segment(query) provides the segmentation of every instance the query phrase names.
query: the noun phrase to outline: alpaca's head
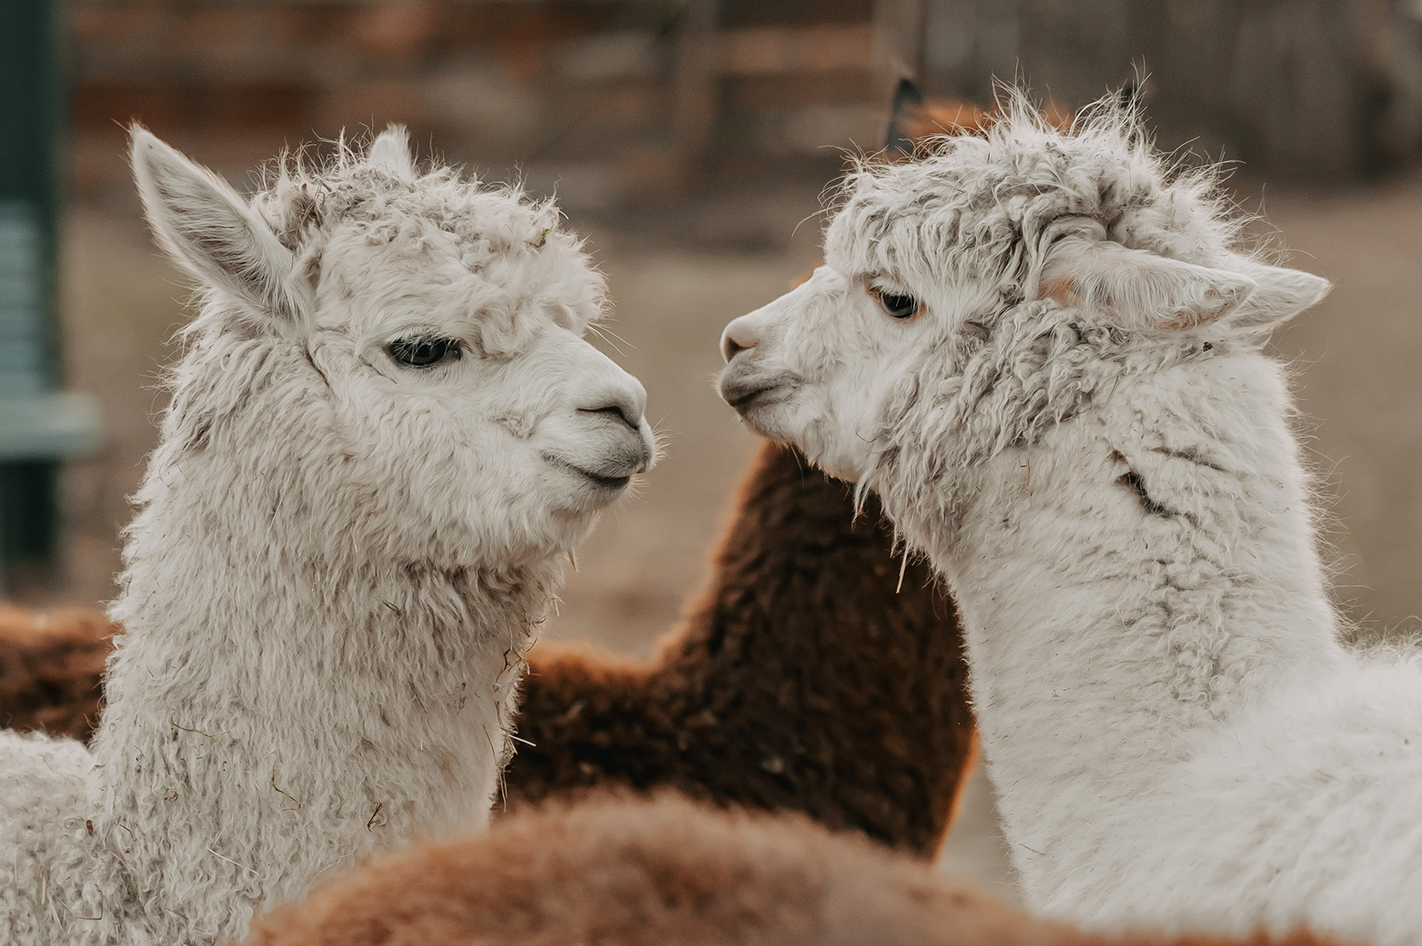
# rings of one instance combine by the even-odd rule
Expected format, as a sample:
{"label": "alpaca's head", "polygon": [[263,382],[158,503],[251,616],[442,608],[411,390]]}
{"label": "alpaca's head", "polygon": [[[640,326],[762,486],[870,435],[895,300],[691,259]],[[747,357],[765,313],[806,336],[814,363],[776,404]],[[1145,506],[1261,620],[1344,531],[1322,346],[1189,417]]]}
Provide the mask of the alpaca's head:
{"label": "alpaca's head", "polygon": [[132,158],[143,204],[161,245],[201,283],[204,306],[188,333],[189,351],[173,375],[174,395],[154,469],[177,468],[188,478],[184,489],[266,518],[274,543],[304,529],[304,541],[342,545],[372,557],[460,564],[560,552],[581,538],[597,513],[654,461],[643,386],[585,341],[584,331],[604,313],[604,284],[551,203],[529,202],[515,188],[483,186],[448,168],[415,166],[403,129],[393,128],[378,136],[364,153],[343,146],[322,166],[288,158],[250,201],[143,129],[133,131]]}
{"label": "alpaca's head", "polygon": [[795,443],[829,472],[871,483],[884,465],[908,450],[937,453],[942,465],[921,471],[939,479],[952,476],[952,468],[1034,440],[1046,429],[1105,401],[1122,372],[1157,370],[1183,358],[1211,358],[1257,339],[1264,329],[1319,301],[1327,282],[1302,272],[1261,264],[1236,250],[1238,223],[1215,194],[1213,170],[1173,174],[1141,135],[1133,114],[1107,99],[1066,132],[1051,127],[1019,95],[986,134],[938,138],[929,156],[913,163],[863,166],[844,182],[842,204],[826,232],[824,265],[803,286],[726,326],[721,345],[728,363],[719,385],[723,397],[763,434]]}

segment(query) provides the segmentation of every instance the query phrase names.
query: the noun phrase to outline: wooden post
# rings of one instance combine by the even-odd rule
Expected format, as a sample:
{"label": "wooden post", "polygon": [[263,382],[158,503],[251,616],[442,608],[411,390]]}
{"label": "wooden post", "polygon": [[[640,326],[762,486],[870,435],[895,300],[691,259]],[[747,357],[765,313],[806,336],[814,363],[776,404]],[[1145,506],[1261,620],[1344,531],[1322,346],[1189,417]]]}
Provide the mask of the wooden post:
{"label": "wooden post", "polygon": [[720,110],[720,53],[718,41],[718,12],[716,0],[688,0],[681,11],[676,33],[674,86],[672,123],[676,152],[678,184],[683,191],[706,172],[709,144]]}
{"label": "wooden post", "polygon": [[900,78],[909,78],[921,83],[924,62],[925,36],[928,8],[925,0],[875,0],[873,18],[875,49],[875,94],[877,99],[887,102]]}

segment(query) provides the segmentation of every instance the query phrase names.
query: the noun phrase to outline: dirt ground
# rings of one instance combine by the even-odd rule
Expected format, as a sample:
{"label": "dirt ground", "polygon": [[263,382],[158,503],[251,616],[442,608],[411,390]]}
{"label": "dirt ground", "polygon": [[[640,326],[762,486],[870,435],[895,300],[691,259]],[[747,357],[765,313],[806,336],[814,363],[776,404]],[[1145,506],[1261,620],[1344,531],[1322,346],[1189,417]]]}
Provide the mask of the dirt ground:
{"label": "dirt ground", "polygon": [[[718,334],[726,321],[775,297],[817,258],[818,226],[812,219],[790,237],[796,223],[815,211],[818,185],[726,203],[677,232],[630,233],[592,228],[591,246],[608,277],[615,310],[607,352],[644,381],[649,393],[649,413],[665,442],[665,457],[636,493],[610,512],[581,552],[548,637],[592,641],[618,652],[646,655],[656,637],[674,624],[683,601],[703,580],[707,553],[724,522],[728,500],[754,448],[754,439],[712,392]],[[1273,345],[1295,367],[1302,430],[1320,482],[1343,614],[1369,633],[1418,626],[1418,581],[1422,552],[1422,329],[1422,173],[1366,188],[1312,194],[1268,189],[1263,209],[1300,266],[1333,279],[1337,288],[1323,304],[1280,332]],[[153,418],[164,400],[154,385],[157,365],[173,351],[167,340],[183,320],[183,282],[154,251],[133,215],[78,210],[66,224],[62,283],[66,371],[71,386],[96,395],[106,420],[107,442],[100,454],[72,463],[64,478],[65,547],[63,572],[46,585],[21,590],[22,601],[96,604],[109,597],[118,563],[118,529],[154,438]],[[1010,897],[1013,888],[988,789],[981,777],[972,784],[962,820],[943,855],[944,867],[970,874]]]}

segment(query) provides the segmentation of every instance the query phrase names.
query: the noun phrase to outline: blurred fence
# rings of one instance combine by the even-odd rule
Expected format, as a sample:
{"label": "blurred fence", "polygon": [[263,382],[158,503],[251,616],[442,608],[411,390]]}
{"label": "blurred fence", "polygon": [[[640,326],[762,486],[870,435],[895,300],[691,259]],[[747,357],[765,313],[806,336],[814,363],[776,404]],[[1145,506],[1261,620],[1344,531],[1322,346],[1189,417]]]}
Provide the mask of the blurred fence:
{"label": "blurred fence", "polygon": [[399,120],[449,155],[490,169],[518,166],[537,184],[558,180],[566,199],[592,206],[655,201],[683,192],[712,171],[728,168],[748,173],[814,163],[820,171],[840,165],[839,156],[822,145],[876,145],[892,76],[875,31],[895,12],[893,4],[656,0],[277,0],[75,0],[72,4],[76,189],[85,198],[127,189],[124,170],[114,158],[122,149],[122,123],[134,117],[223,169],[244,169],[272,153],[274,145]]}
{"label": "blurred fence", "polygon": [[657,203],[712,181],[808,169],[824,176],[840,166],[839,147],[876,148],[890,88],[901,73],[919,74],[934,92],[990,100],[992,78],[1023,74],[1067,108],[1078,106],[1145,69],[1151,74],[1151,115],[1169,147],[1189,140],[1278,172],[1332,179],[1365,175],[1413,152],[1422,115],[1422,71],[1414,0],[432,0],[71,0],[75,183],[81,198],[126,192],[121,124],[134,117],[225,170],[247,169],[281,143],[401,120],[452,157],[490,168],[520,166],[536,187],[559,182],[566,201],[594,208]]}

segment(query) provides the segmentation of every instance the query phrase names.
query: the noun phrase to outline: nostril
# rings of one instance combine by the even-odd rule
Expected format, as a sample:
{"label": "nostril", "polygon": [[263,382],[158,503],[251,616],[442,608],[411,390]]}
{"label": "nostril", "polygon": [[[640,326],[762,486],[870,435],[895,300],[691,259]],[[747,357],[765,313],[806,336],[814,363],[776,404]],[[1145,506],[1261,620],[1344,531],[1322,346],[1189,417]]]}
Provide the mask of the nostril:
{"label": "nostril", "polygon": [[630,420],[622,406],[616,405],[609,405],[598,408],[586,409],[581,409],[582,413],[597,414],[604,414],[618,419],[626,425],[635,429],[638,425]]}
{"label": "nostril", "polygon": [[721,351],[724,360],[728,362],[739,353],[756,347],[759,340],[754,333],[748,331],[744,325],[740,324],[740,320],[736,320],[726,327],[721,339]]}
{"label": "nostril", "polygon": [[608,419],[619,421],[635,431],[640,429],[644,411],[644,396],[639,396],[639,391],[611,391],[596,399],[590,399],[590,405],[579,409],[579,413],[605,415]]}

